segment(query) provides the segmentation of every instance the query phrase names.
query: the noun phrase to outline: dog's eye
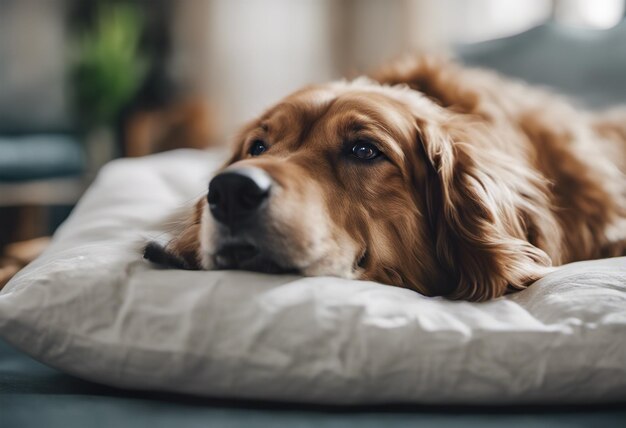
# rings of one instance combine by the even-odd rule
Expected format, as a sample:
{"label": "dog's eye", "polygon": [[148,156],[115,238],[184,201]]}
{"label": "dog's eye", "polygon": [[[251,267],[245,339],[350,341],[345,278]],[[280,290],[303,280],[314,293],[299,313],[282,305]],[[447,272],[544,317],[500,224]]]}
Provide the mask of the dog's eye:
{"label": "dog's eye", "polygon": [[265,152],[267,150],[267,146],[265,142],[261,140],[255,140],[252,144],[249,150],[249,154],[253,156],[258,156]]}
{"label": "dog's eye", "polygon": [[372,144],[367,142],[358,142],[352,147],[351,152],[353,156],[361,160],[371,160],[377,157],[381,154],[380,150]]}

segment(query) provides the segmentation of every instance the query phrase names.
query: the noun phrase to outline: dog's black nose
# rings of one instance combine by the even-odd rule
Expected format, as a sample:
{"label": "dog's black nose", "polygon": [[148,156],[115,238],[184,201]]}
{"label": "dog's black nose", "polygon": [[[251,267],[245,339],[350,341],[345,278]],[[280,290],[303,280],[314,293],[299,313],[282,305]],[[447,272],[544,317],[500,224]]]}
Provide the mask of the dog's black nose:
{"label": "dog's black nose", "polygon": [[254,167],[241,167],[228,169],[214,177],[209,184],[208,203],[212,214],[217,221],[230,227],[237,227],[250,220],[260,209],[268,198],[272,184],[272,179],[264,170]]}

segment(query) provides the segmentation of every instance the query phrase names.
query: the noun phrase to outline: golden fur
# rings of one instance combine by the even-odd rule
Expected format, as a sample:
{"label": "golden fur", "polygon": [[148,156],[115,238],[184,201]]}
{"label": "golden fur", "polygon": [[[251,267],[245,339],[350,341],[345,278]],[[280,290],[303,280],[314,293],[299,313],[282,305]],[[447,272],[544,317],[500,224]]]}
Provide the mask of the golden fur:
{"label": "golden fur", "polygon": [[[392,64],[367,79],[308,87],[286,98],[244,128],[226,168],[233,164],[254,166],[265,170],[276,183],[267,212],[259,222],[261,252],[280,270],[296,270],[305,275],[330,275],[371,280],[413,289],[426,295],[444,295],[454,299],[482,301],[528,286],[557,264],[626,254],[626,111],[591,113],[578,109],[559,96],[483,70],[465,68],[454,63],[426,57],[412,57]],[[180,234],[169,243],[160,257],[153,247],[147,258],[185,268],[219,268],[215,255],[224,233],[212,218],[203,197]],[[385,156],[365,163],[348,156],[345,149],[356,141],[368,141],[379,147]],[[255,158],[247,153],[253,141],[267,141],[268,151]]]}

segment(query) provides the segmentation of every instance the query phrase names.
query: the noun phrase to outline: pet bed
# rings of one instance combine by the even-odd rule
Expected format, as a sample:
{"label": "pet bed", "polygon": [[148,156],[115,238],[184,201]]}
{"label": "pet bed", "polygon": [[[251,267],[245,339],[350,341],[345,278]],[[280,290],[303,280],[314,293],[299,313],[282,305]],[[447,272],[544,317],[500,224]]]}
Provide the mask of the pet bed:
{"label": "pet bed", "polygon": [[411,291],[369,282],[326,277],[306,278],[226,271],[205,272],[159,269],[142,260],[140,248],[150,238],[163,238],[160,221],[175,209],[194,202],[204,192],[210,176],[224,158],[218,153],[183,150],[136,159],[117,160],[106,166],[43,255],[13,278],[0,294],[0,336],[15,347],[53,367],[85,379],[117,387],[187,393],[206,396],[337,404],[389,403],[394,402],[452,404],[617,402],[626,396],[626,257],[566,265],[521,292],[486,303],[455,302],[440,298],[428,298]]}

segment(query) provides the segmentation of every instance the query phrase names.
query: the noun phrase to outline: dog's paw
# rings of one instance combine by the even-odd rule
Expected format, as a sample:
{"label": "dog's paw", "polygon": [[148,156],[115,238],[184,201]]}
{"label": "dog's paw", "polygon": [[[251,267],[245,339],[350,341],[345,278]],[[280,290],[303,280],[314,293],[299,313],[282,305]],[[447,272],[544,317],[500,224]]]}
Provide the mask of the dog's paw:
{"label": "dog's paw", "polygon": [[188,269],[187,263],[180,257],[168,251],[166,247],[155,241],[151,241],[144,247],[143,254],[143,258],[155,264],[165,267],[170,267],[180,269]]}

